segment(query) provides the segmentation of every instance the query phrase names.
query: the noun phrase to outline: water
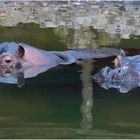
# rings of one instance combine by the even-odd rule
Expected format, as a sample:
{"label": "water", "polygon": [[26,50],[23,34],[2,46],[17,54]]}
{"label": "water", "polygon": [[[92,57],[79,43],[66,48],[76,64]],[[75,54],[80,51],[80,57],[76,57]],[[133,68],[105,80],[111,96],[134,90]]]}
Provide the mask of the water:
{"label": "water", "polygon": [[[59,66],[39,75],[37,77],[26,79],[25,85],[21,88],[17,88],[17,85],[4,84],[0,83],[0,138],[140,138],[140,113],[139,88],[132,90],[126,94],[122,94],[115,89],[106,90],[100,87],[91,78],[92,74],[96,73],[103,67],[107,65],[112,66],[111,62],[114,58],[103,59],[87,62],[80,64],[74,64],[66,66]],[[140,36],[133,36],[128,39],[123,38],[119,35],[113,35],[101,30],[97,30],[92,27],[86,27],[78,29],[71,29],[63,27],[51,28],[41,28],[35,24],[21,24],[16,27],[0,27],[0,42],[14,41],[17,42],[23,42],[38,48],[46,50],[57,50],[78,49],[85,48],[108,47],[135,49],[139,49],[140,40]]]}
{"label": "water", "polygon": [[[140,138],[139,131],[140,133],[140,123],[139,119],[140,115],[139,111],[140,107],[139,100],[139,89],[132,90],[127,94],[122,94],[118,91],[114,89],[105,90],[92,81],[91,77],[93,73],[95,73],[101,68],[107,65],[113,65],[109,62],[114,58],[106,59],[97,60],[94,62],[84,63],[80,65],[76,64],[65,66],[59,66],[39,75],[35,78],[27,79],[25,85],[21,88],[17,88],[16,85],[0,84],[1,93],[0,94],[0,138]],[[11,41],[23,42],[48,50],[66,50],[66,45],[54,34],[53,29],[42,30],[38,27],[30,25],[25,25],[24,27],[6,28],[1,28],[0,37],[1,35],[0,42]],[[134,41],[138,42],[140,39],[138,36],[138,39],[122,40],[122,42],[115,47],[120,47],[125,44],[131,47]],[[40,38],[36,38],[40,36],[44,36],[42,42]],[[33,32],[28,31],[29,27]]]}

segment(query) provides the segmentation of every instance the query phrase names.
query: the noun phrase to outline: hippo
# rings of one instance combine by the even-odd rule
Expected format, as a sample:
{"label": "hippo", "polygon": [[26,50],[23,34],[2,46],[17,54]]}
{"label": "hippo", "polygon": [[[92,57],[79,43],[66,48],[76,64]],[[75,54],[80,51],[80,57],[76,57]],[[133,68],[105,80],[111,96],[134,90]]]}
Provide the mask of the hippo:
{"label": "hippo", "polygon": [[95,81],[97,83],[102,87],[106,89],[113,88],[119,89],[118,90],[122,93],[126,93],[130,91],[130,90],[140,86],[140,55],[128,56],[127,57],[123,51],[121,51],[119,55],[117,57],[113,62],[114,62],[114,67],[116,68],[112,68],[107,66],[106,67],[101,69],[99,73],[96,74],[92,77]]}
{"label": "hippo", "polygon": [[32,46],[23,43],[11,42],[3,42],[5,43],[0,43],[0,82],[6,83],[17,84],[18,87],[22,87],[24,84],[24,79],[36,76],[40,73],[44,72],[51,68],[55,67],[59,65],[66,65],[74,63],[78,60],[88,59],[93,58],[100,58],[113,56],[117,56],[120,52],[120,50],[116,49],[109,48],[93,49],[76,50],[56,51],[47,51],[32,47]]}

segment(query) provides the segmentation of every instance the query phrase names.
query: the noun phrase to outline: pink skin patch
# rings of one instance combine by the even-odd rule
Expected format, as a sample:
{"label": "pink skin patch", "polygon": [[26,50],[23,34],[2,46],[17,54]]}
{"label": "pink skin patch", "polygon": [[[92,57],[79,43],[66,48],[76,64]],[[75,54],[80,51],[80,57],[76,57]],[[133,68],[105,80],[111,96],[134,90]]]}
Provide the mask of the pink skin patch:
{"label": "pink skin patch", "polygon": [[120,67],[120,56],[116,57],[118,58],[115,58],[113,62],[115,67],[116,68]]}
{"label": "pink skin patch", "polygon": [[123,69],[123,70],[127,71],[128,70],[128,66],[124,66]]}

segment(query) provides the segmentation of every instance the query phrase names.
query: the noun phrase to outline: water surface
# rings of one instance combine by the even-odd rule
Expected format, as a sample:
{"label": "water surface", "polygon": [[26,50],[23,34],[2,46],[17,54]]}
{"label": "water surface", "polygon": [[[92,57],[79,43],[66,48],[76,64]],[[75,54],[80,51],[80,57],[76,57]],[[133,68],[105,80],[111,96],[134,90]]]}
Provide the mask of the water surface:
{"label": "water surface", "polygon": [[[26,79],[26,84],[21,88],[17,88],[16,85],[0,84],[0,138],[140,138],[140,113],[139,88],[135,89],[126,94],[122,94],[115,89],[105,90],[92,81],[91,76],[107,65],[112,66],[111,62],[114,58],[102,59],[91,62],[79,64],[74,64],[66,66],[59,66],[39,75],[39,76],[30,79]],[[14,41],[15,42],[23,42],[38,48],[46,50],[59,50],[76,49],[87,48],[108,47],[134,49],[138,49],[140,42],[140,36],[136,35],[132,36],[128,39],[124,38],[117,34],[113,35],[103,30],[94,29],[93,26],[81,27],[78,29],[67,28],[63,26],[55,28],[41,28],[37,25],[32,23],[33,24],[20,24],[15,27],[0,27],[0,42]]]}

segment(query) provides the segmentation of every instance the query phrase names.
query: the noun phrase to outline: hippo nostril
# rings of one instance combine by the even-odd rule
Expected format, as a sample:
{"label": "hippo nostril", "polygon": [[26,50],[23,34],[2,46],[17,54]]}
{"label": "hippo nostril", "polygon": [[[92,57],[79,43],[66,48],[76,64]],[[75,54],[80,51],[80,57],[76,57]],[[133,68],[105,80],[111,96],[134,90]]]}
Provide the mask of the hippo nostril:
{"label": "hippo nostril", "polygon": [[10,63],[12,61],[10,60],[5,60],[6,63]]}
{"label": "hippo nostril", "polygon": [[22,66],[22,64],[21,63],[17,63],[15,66],[16,69],[20,69]]}
{"label": "hippo nostril", "polygon": [[106,71],[106,75],[109,75],[110,70],[109,67]]}
{"label": "hippo nostril", "polygon": [[4,72],[7,74],[10,74],[12,72],[8,70]]}

